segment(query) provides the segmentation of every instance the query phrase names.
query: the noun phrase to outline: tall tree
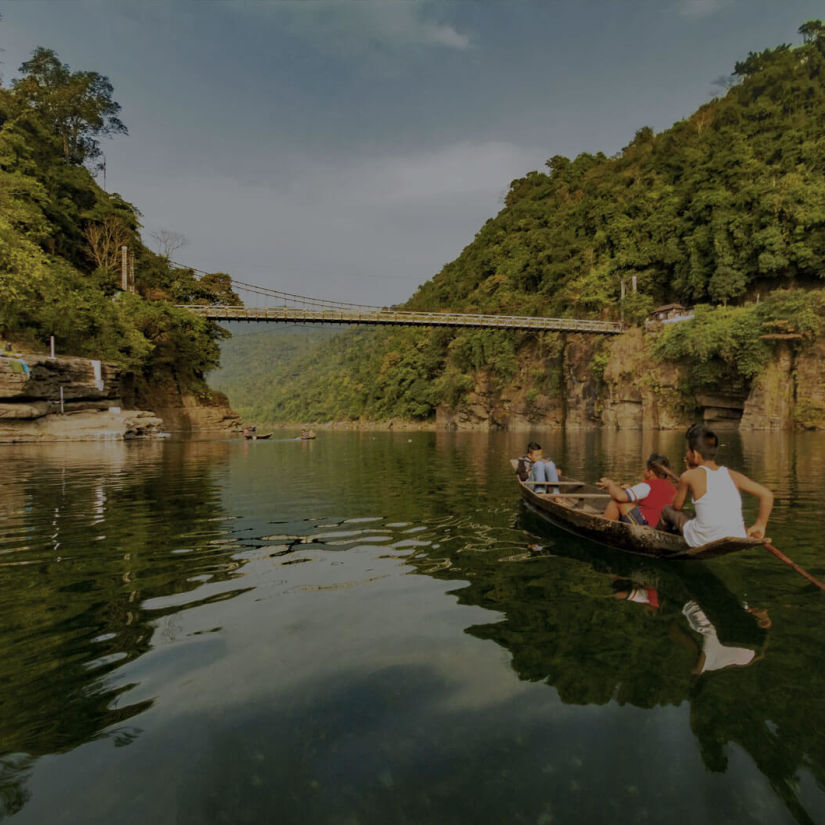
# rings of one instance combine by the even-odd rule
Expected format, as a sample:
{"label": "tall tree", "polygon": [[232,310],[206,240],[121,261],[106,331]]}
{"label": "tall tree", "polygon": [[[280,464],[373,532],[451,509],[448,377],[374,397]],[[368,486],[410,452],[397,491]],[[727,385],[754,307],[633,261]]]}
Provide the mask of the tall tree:
{"label": "tall tree", "polygon": [[72,72],[67,64],[61,63],[53,50],[38,47],[30,59],[20,66],[21,77],[12,81],[14,90],[20,102],[38,113],[61,140],[64,160],[68,163],[80,165],[101,155],[98,137],[119,134],[127,134],[127,129],[117,116],[121,107],[112,97],[113,88],[107,77],[91,71]]}

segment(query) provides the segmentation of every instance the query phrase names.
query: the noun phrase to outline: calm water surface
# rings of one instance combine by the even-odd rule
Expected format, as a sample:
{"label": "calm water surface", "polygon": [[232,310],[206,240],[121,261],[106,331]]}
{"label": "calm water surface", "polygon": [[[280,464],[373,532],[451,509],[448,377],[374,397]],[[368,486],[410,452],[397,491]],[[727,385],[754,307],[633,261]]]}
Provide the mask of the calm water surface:
{"label": "calm water surface", "polygon": [[[0,817],[20,824],[313,823],[352,825],[399,823],[825,823],[825,595],[761,549],[705,563],[639,562],[547,528],[523,510],[506,460],[524,449],[523,434],[320,433],[316,441],[219,441],[0,447]],[[774,488],[778,501],[769,531],[776,546],[825,580],[825,436],[728,435],[721,459]],[[679,457],[684,447],[679,434],[535,434],[571,476],[634,479],[652,448]],[[526,552],[530,541],[545,545],[540,556]]]}

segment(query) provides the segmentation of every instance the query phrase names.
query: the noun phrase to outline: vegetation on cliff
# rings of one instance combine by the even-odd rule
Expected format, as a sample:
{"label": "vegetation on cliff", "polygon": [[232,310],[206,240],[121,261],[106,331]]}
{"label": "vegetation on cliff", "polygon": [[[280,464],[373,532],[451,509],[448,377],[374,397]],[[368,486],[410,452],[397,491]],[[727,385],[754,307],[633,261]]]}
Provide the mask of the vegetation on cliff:
{"label": "vegetation on cliff", "polygon": [[[696,321],[672,326],[655,349],[659,358],[688,364],[695,389],[753,380],[770,356],[775,341],[761,337],[822,311],[825,279],[825,25],[812,20],[800,28],[804,43],[753,53],[736,65],[728,92],[660,134],[643,127],[619,154],[549,158],[546,173],[532,172],[511,184],[503,210],[485,224],[459,257],[417,290],[407,305],[411,309],[610,318],[640,323],[654,306],[676,301],[697,306]],[[484,331],[348,331],[341,339],[306,350],[279,372],[248,408],[258,417],[323,420],[346,418],[429,418],[439,404],[455,407],[481,376],[503,386],[514,375],[523,347],[537,343],[531,334]],[[538,344],[544,361],[535,378],[537,392],[550,393],[559,386],[561,344],[557,336],[543,336]],[[224,372],[221,385],[234,397],[237,378]],[[805,320],[803,343],[822,331]],[[620,301],[622,280],[629,294]]]}
{"label": "vegetation on cliff", "polygon": [[[173,306],[177,303],[238,303],[227,275],[215,274],[198,280],[193,271],[173,268],[166,257],[154,254],[140,242],[140,212],[116,193],[108,193],[96,183],[92,173],[100,170],[100,138],[126,133],[109,80],[94,71],[71,71],[50,49],[38,48],[9,86],[0,87],[0,334],[22,346],[41,351],[53,334],[59,351],[117,362],[125,371],[125,384],[143,401],[159,381],[170,380],[182,389],[205,393],[204,373],[218,363],[220,328]],[[133,257],[135,292],[120,292],[121,247],[126,245]]]}

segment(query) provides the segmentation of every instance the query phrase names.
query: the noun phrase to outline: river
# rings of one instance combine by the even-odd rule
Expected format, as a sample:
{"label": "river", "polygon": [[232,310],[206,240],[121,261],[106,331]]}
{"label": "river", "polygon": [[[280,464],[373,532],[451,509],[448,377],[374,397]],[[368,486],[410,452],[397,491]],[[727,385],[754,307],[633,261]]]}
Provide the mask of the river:
{"label": "river", "polygon": [[[545,526],[523,510],[507,459],[524,452],[524,434],[320,432],[315,441],[198,440],[108,444],[3,446],[0,450],[0,816],[16,824],[126,825],[471,823],[475,825],[575,823],[825,823],[825,594],[762,549],[705,562],[651,562],[608,551]],[[768,532],[776,546],[820,579],[825,579],[825,437],[821,434],[725,434],[720,459],[771,487],[778,496]],[[533,433],[568,475],[637,479],[645,455],[655,449],[677,459],[684,451],[679,433]]]}

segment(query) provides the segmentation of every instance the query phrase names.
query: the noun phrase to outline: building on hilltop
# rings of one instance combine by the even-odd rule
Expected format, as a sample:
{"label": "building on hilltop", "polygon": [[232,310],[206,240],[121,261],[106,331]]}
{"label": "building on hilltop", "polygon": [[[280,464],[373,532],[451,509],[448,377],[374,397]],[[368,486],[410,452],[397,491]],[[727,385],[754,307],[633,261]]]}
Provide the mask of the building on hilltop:
{"label": "building on hilltop", "polygon": [[653,309],[649,314],[647,319],[646,326],[691,320],[694,316],[692,308],[687,308],[678,303],[671,303]]}

